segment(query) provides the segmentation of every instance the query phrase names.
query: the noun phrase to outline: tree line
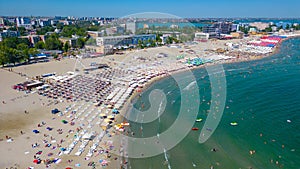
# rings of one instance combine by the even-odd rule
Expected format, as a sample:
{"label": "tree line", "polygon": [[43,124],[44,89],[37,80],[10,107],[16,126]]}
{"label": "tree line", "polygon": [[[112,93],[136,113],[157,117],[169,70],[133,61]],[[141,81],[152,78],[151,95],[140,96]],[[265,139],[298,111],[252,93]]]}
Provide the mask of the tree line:
{"label": "tree line", "polygon": [[70,47],[79,48],[83,48],[87,39],[85,38],[78,38],[76,41],[75,46],[72,46],[67,42],[63,44],[59,39],[59,35],[55,33],[54,33],[46,37],[45,42],[41,41],[37,42],[33,46],[27,38],[22,38],[12,37],[4,38],[4,40],[0,42],[0,65],[11,64],[21,63],[30,61],[29,60],[30,56],[36,56],[39,52],[40,49],[53,50],[64,50],[62,51],[67,52],[72,48]]}
{"label": "tree line", "polygon": [[28,39],[23,39],[15,37],[10,37],[12,38],[6,38],[2,41],[0,43],[0,63],[3,67],[6,64],[14,64],[19,63],[28,62],[30,58],[30,56],[36,56],[39,52],[37,49],[32,47]]}

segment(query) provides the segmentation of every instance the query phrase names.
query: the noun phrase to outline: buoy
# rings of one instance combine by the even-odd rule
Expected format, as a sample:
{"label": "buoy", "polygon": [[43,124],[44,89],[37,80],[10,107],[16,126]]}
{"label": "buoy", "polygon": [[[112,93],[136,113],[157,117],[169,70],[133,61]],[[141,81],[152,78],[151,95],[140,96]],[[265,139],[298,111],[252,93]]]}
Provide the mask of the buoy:
{"label": "buoy", "polygon": [[233,126],[237,126],[239,124],[236,122],[231,122],[230,125]]}
{"label": "buoy", "polygon": [[201,122],[202,120],[202,118],[198,118],[197,120],[196,118],[196,122]]}

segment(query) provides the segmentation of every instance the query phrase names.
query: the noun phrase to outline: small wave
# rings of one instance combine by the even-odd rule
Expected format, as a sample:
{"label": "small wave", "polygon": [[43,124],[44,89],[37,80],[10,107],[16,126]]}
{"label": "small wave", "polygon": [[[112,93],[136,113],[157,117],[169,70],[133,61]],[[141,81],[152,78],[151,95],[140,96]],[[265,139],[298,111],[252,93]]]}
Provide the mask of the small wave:
{"label": "small wave", "polygon": [[163,103],[163,99],[160,103],[158,111],[158,118],[160,124],[160,118],[161,110]]}
{"label": "small wave", "polygon": [[192,82],[183,89],[184,90],[189,90],[192,86],[196,84],[196,81],[194,81]]}
{"label": "small wave", "polygon": [[168,159],[166,149],[164,147],[164,153],[165,161],[167,162],[168,168],[169,169],[171,169],[171,166]]}
{"label": "small wave", "polygon": [[248,67],[244,67],[242,68],[232,69],[228,69],[225,71],[230,72],[236,71],[245,70],[249,69],[249,67]]}

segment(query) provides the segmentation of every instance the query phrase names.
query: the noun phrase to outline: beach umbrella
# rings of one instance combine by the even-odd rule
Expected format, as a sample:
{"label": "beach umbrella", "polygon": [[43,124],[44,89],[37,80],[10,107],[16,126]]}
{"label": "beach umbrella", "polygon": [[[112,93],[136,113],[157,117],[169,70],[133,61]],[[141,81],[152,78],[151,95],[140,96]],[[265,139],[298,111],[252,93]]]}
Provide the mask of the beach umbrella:
{"label": "beach umbrella", "polygon": [[56,160],[52,160],[56,162],[53,163],[57,164],[61,162],[62,160],[58,158],[54,159]]}
{"label": "beach umbrella", "polygon": [[38,159],[34,159],[33,162],[33,163],[38,164],[39,162],[39,160]]}
{"label": "beach umbrella", "polygon": [[113,109],[112,112],[117,114],[118,112],[118,110],[117,109]]}
{"label": "beach umbrella", "polygon": [[38,133],[40,132],[37,130],[33,130],[33,132],[37,134]]}
{"label": "beach umbrella", "polygon": [[103,165],[107,165],[109,163],[105,160],[104,160],[100,163]]}
{"label": "beach umbrella", "polygon": [[45,128],[50,131],[54,128],[49,127]]}
{"label": "beach umbrella", "polygon": [[61,151],[65,151],[66,149],[62,147],[60,149]]}
{"label": "beach umbrella", "polygon": [[67,124],[65,123],[69,123],[65,120],[62,120],[62,123]]}
{"label": "beach umbrella", "polygon": [[82,165],[78,163],[79,164],[75,164],[76,167],[80,167]]}

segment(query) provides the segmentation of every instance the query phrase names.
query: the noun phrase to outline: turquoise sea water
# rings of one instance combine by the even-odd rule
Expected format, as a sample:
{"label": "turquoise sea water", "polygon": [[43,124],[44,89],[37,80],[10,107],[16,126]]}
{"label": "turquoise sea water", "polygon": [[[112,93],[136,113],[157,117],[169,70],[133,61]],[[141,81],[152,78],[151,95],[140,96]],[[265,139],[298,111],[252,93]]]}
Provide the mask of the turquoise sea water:
{"label": "turquoise sea water", "polygon": [[[211,137],[205,143],[201,144],[198,141],[199,135],[209,111],[211,95],[210,83],[206,69],[198,69],[193,71],[194,76],[196,77],[199,88],[200,99],[200,105],[198,114],[198,118],[203,118],[203,122],[195,122],[194,127],[201,129],[197,131],[190,131],[188,135],[176,146],[165,153],[153,157],[133,159],[129,159],[129,168],[136,169],[144,168],[161,169],[167,168],[178,169],[191,169],[195,168],[204,169],[225,169],[251,168],[258,169],[274,169],[278,168],[295,169],[300,169],[300,38],[295,38],[283,42],[279,53],[267,58],[261,60],[223,65],[226,74],[227,88],[226,106],[220,123],[218,127]],[[149,93],[154,89],[162,89],[166,94],[168,103],[164,112],[159,119],[149,123],[143,124],[132,122],[130,130],[134,132],[136,137],[147,137],[154,136],[167,130],[175,120],[178,114],[181,98],[177,85],[172,77],[168,77],[153,84],[139,97],[134,102],[135,107],[143,111],[150,107],[148,99]],[[236,121],[239,126],[231,126],[230,122]],[[128,149],[134,149],[134,144],[129,144]],[[249,150],[255,150],[254,154],[250,155]],[[216,152],[210,150],[215,148]]]}
{"label": "turquoise sea water", "polygon": [[[174,24],[179,26],[180,28],[187,27],[199,27],[208,26],[212,24],[201,23],[197,23],[181,22],[177,22],[173,23],[169,22],[163,23],[155,22],[151,23],[147,22],[138,22],[138,28],[143,28],[145,23],[146,24],[150,27],[152,26],[157,27],[169,27]],[[233,21],[236,23],[244,23],[257,22],[261,22],[268,23],[272,22],[276,24],[281,22],[284,23],[292,23],[290,24],[296,23],[300,24],[300,19],[285,19],[281,20],[271,19],[240,19]]]}
{"label": "turquoise sea water", "polygon": [[181,28],[186,27],[202,27],[207,25],[211,25],[210,24],[198,23],[193,23],[183,22],[177,23],[179,22],[173,23],[169,22],[165,23],[157,23],[159,22],[152,23],[144,22],[140,22],[137,27],[139,28],[143,28],[144,26],[144,24],[146,24],[150,27],[154,26],[155,27],[170,27],[172,25],[177,25]]}

